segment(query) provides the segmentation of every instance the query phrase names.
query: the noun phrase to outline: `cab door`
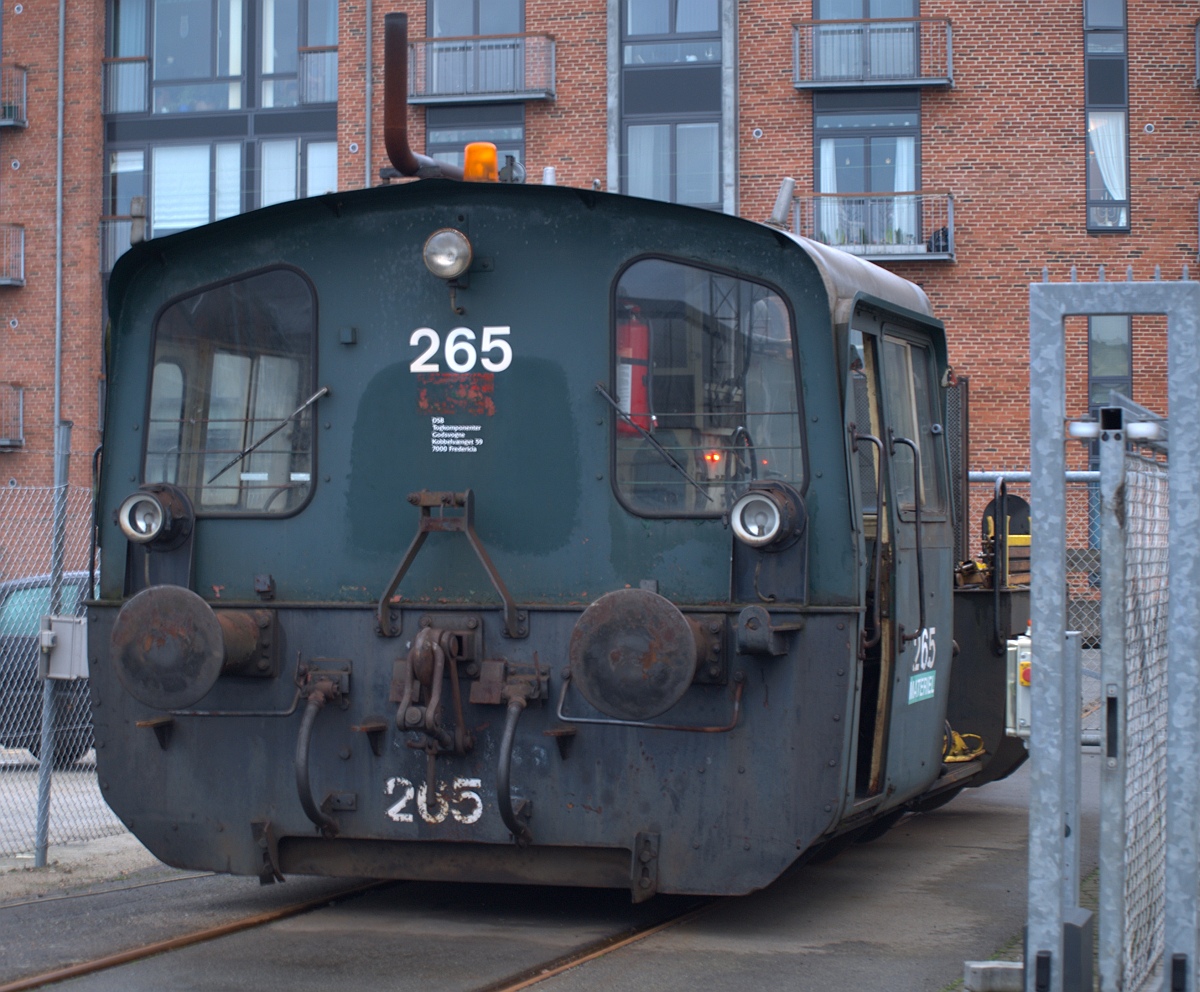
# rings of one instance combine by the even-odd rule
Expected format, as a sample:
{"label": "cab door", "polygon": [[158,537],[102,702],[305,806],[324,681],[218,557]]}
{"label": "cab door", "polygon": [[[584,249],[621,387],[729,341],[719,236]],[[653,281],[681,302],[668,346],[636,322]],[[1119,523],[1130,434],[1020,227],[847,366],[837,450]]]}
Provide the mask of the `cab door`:
{"label": "cab door", "polygon": [[857,748],[853,801],[862,810],[887,798],[889,805],[926,787],[939,772],[951,645],[952,530],[948,516],[946,465],[936,358],[931,340],[874,312],[859,309],[851,326],[847,419],[852,423],[864,550],[861,577],[866,605],[860,648]]}

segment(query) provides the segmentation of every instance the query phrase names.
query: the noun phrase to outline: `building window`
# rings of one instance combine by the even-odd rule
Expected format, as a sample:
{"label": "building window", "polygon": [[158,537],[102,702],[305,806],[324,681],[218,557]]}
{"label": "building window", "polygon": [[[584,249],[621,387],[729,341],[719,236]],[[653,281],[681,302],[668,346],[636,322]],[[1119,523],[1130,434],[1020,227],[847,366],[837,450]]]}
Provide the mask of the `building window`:
{"label": "building window", "polygon": [[819,93],[814,95],[814,126],[816,138],[816,177],[819,195],[815,220],[818,240],[834,245],[916,244],[920,239],[921,227],[918,208],[920,145],[919,95],[914,91],[878,91],[869,93]]}
{"label": "building window", "polygon": [[435,159],[461,167],[463,163],[465,144],[475,141],[487,141],[496,145],[500,167],[505,166],[510,155],[516,165],[523,167],[524,157],[525,112],[524,103],[512,104],[493,104],[469,106],[435,106],[426,109],[426,152]]}
{"label": "building window", "polygon": [[623,6],[624,26],[621,91],[622,189],[628,194],[715,209],[721,209],[722,112],[721,41],[718,0],[627,0]]}
{"label": "building window", "polygon": [[427,12],[430,37],[472,37],[520,33],[522,29],[523,12],[523,0],[429,0]]}
{"label": "building window", "polygon": [[1089,406],[1093,414],[1101,407],[1109,405],[1111,391],[1116,390],[1132,400],[1132,357],[1131,318],[1127,315],[1105,315],[1090,317],[1088,321],[1088,384]]}
{"label": "building window", "polygon": [[1125,13],[1123,0],[1085,0],[1085,88],[1087,141],[1087,229],[1129,231],[1128,152],[1128,97]]}

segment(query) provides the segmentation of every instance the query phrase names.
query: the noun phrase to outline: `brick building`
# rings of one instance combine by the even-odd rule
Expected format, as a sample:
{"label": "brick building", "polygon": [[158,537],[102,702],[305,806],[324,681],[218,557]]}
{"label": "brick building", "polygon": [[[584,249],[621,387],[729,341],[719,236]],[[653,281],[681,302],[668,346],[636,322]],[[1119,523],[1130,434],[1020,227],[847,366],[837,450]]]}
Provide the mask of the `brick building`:
{"label": "brick building", "polygon": [[[453,160],[466,140],[491,139],[537,182],[553,166],[559,183],[666,198],[765,220],[784,175],[796,179],[793,222],[799,232],[875,260],[923,286],[950,332],[952,363],[972,381],[973,468],[1021,468],[1027,464],[1027,286],[1047,268],[1052,279],[1126,276],[1175,278],[1196,259],[1200,168],[1196,10],[1167,0],[1078,0],[1043,3],[887,0],[394,0],[111,0],[70,4],[64,30],[62,216],[62,417],[74,421],[72,480],[85,481],[103,396],[103,277],[129,240],[137,197],[145,203],[147,236],[153,237],[280,200],[381,182],[383,16],[394,9],[409,13],[411,134],[414,147]],[[3,74],[0,175],[0,483],[46,484],[52,476],[57,280],[58,9],[35,2],[5,8],[2,27]],[[1152,408],[1165,407],[1165,321],[1114,316],[1069,324],[1071,412],[1080,414],[1115,386]]]}

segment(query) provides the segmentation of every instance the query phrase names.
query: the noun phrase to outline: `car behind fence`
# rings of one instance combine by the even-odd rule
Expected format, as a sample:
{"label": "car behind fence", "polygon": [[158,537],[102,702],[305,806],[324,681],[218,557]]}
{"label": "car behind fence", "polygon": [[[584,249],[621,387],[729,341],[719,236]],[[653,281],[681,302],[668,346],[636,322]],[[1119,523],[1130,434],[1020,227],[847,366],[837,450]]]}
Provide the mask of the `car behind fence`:
{"label": "car behind fence", "polygon": [[[82,615],[87,594],[92,503],[90,490],[84,487],[44,488],[0,487],[0,858],[33,853],[36,846],[44,684],[38,676],[41,620],[52,612],[67,616]],[[118,833],[124,829],[103,800],[96,779],[87,679],[51,681],[51,704],[53,727],[52,785],[49,807],[49,844],[56,845],[79,842]],[[54,529],[55,503],[60,499],[65,507],[61,560],[56,581]]]}

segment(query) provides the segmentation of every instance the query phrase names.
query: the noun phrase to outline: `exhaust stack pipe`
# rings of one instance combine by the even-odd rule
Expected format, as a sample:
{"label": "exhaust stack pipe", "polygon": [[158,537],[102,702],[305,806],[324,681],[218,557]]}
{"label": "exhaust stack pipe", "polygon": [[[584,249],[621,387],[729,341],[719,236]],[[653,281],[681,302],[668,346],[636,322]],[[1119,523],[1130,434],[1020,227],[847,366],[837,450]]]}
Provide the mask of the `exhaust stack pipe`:
{"label": "exhaust stack pipe", "polygon": [[463,169],[411,151],[407,134],[408,98],[408,62],[407,13],[387,13],[385,17],[384,62],[384,140],[389,159],[397,170],[404,176],[437,177],[463,179]]}

